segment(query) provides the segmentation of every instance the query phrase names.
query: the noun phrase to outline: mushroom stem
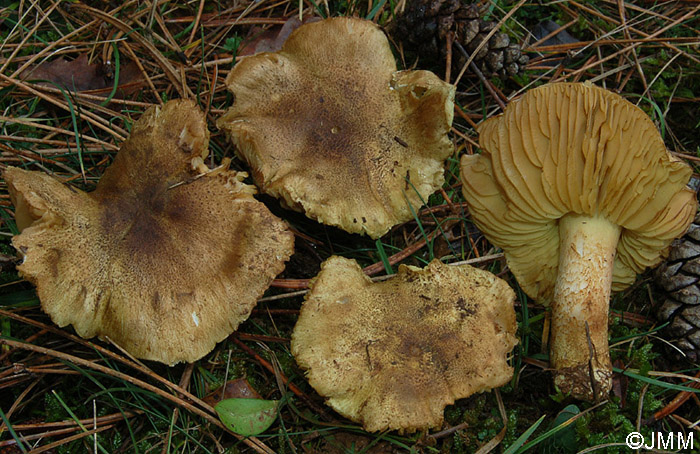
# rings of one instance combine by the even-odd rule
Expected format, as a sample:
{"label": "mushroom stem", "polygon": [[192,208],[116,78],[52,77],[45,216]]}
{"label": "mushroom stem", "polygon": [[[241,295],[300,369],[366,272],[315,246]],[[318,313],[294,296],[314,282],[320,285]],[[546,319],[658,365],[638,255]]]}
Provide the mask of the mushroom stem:
{"label": "mushroom stem", "polygon": [[608,348],[608,310],[616,248],[621,232],[620,227],[601,217],[592,217],[569,214],[560,219],[560,241],[559,270],[552,306],[550,361],[555,370],[554,382],[561,391],[581,399],[597,401],[606,397],[611,389],[612,368]]}

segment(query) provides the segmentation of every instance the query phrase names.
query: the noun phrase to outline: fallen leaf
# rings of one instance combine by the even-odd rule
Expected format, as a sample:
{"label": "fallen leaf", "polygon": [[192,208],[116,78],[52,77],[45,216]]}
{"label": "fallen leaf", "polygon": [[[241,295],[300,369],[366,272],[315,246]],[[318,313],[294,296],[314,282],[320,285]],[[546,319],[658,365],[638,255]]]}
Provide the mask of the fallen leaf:
{"label": "fallen leaf", "polygon": [[293,31],[303,24],[316,22],[322,19],[315,17],[307,17],[302,21],[295,15],[287,20],[283,26],[274,26],[264,31],[259,27],[253,27],[250,32],[249,36],[239,49],[237,55],[242,56],[252,55],[263,52],[274,52],[279,51],[286,40]]}
{"label": "fallen leaf", "polygon": [[235,398],[221,401],[214,407],[221,421],[227,428],[236,433],[243,436],[253,436],[261,433],[271,426],[277,416],[277,410],[279,401],[263,400],[259,399]]}
{"label": "fallen leaf", "polygon": [[575,424],[569,422],[572,418],[581,413],[580,409],[575,405],[571,404],[561,410],[555,418],[550,424],[548,430],[559,428],[559,430],[546,440],[541,449],[542,453],[561,453],[576,452],[577,445],[576,428]]}
{"label": "fallen leaf", "polygon": [[[49,82],[39,82],[40,85],[49,86],[57,85],[69,91],[81,92],[90,91],[94,94],[107,96],[112,91],[114,84],[114,68],[110,65],[98,63],[89,63],[87,54],[82,54],[75,59],[69,61],[62,57],[58,59],[44,62],[33,68],[23,71],[20,75],[21,80],[36,80]],[[120,64],[119,79],[119,84],[116,96],[123,97],[138,90],[142,86],[144,81],[137,65],[133,61]]]}
{"label": "fallen leaf", "polygon": [[[555,21],[547,20],[536,24],[532,31],[535,40],[538,41],[556,31],[561,27]],[[562,30],[540,43],[540,46],[554,46],[579,42],[579,40],[572,36],[566,30]],[[554,53],[550,52],[546,54],[548,58],[544,63],[547,66],[556,66],[566,60],[567,54],[563,52]]]}
{"label": "fallen leaf", "polygon": [[219,402],[226,399],[237,398],[262,399],[262,396],[253,388],[251,386],[247,380],[243,378],[238,378],[240,379],[231,380],[226,383],[222,394],[222,387],[217,388],[202,399],[203,401],[212,406],[214,406]]}
{"label": "fallen leaf", "polygon": [[[533,27],[532,32],[535,40],[539,40],[553,33],[561,28],[560,25],[553,21],[549,20],[541,21]],[[575,43],[580,41],[571,35],[564,29],[551,36],[540,44],[543,46],[548,46]]]}

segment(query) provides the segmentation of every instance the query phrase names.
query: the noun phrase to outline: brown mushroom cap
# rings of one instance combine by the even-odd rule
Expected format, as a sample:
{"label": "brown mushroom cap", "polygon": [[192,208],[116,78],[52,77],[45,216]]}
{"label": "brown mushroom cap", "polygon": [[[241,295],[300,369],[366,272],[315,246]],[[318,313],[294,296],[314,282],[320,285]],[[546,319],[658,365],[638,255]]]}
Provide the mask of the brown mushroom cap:
{"label": "brown mushroom cap", "polygon": [[449,266],[435,260],[423,269],[402,265],[394,279],[373,284],[354,260],[332,257],[322,264],[321,272],[313,281],[292,336],[292,351],[299,365],[306,370],[309,383],[339,413],[362,424],[368,432],[389,429],[413,431],[442,424],[444,406],[469,395],[503,385],[511,378],[513,370],[507,363],[507,356],[517,342],[515,337],[516,323],[513,307],[515,294],[506,283],[488,272],[465,265]]}
{"label": "brown mushroom cap", "polygon": [[236,97],[232,108],[218,120],[218,126],[228,132],[239,153],[251,166],[254,179],[263,192],[282,199],[287,206],[323,223],[336,226],[353,233],[365,233],[374,238],[386,233],[392,226],[413,218],[409,204],[416,208],[443,183],[443,161],[453,153],[453,147],[447,136],[453,117],[454,88],[427,71],[398,71],[387,39],[376,25],[368,21],[351,18],[334,18],[304,25],[294,31],[279,52],[260,54],[242,59],[229,74],[226,84]]}
{"label": "brown mushroom cap", "polygon": [[589,84],[557,83],[531,90],[508,106],[505,113],[482,123],[478,129],[482,154],[462,157],[462,176],[464,192],[475,223],[492,243],[504,249],[509,267],[526,293],[545,305],[551,302],[558,271],[559,249],[559,219],[568,214],[602,217],[622,228],[613,270],[613,290],[618,291],[630,285],[643,270],[658,263],[672,241],[686,230],[696,211],[695,192],[685,186],[693,170],[668,152],[654,124],[642,110],[615,94]]}
{"label": "brown mushroom cap", "polygon": [[123,145],[94,192],[86,193],[61,183],[46,174],[10,168],[4,172],[23,232],[12,240],[25,259],[18,268],[22,275],[36,285],[42,307],[60,327],[72,324],[81,337],[108,337],[136,357],[172,364],[200,359],[248,317],[258,298],[283,268],[293,249],[293,237],[284,224],[253,198],[254,188],[241,182],[246,174],[223,170],[198,175],[192,168],[206,156],[209,136],[203,115],[192,101],[170,101],[161,108],[150,108],[133,127],[131,136]]}

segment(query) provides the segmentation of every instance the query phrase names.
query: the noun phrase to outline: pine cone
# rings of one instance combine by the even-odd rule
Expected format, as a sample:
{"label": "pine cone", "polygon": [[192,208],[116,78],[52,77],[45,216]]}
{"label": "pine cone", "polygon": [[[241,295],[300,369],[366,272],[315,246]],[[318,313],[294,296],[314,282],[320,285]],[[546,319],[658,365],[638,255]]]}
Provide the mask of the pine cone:
{"label": "pine cone", "polygon": [[[456,42],[460,43],[468,53],[472,54],[496,25],[496,23],[481,19],[482,13],[476,3],[468,4],[461,0],[408,0],[406,9],[397,22],[395,37],[404,43],[404,50],[416,52],[425,65],[443,64],[446,54],[445,41],[451,34]],[[522,54],[518,44],[510,42],[509,36],[504,33],[496,32],[489,41],[474,57],[474,61],[485,75],[505,77],[518,74],[528,62],[528,57]],[[466,61],[465,57],[456,49],[453,49],[454,64],[461,67]]]}
{"label": "pine cone", "polygon": [[[674,241],[667,261],[655,270],[655,280],[667,293],[666,299],[657,311],[657,317],[661,323],[670,322],[663,332],[675,346],[679,348],[690,361],[697,362],[700,358],[700,212],[694,220],[685,236]],[[682,356],[676,351],[674,357]]]}

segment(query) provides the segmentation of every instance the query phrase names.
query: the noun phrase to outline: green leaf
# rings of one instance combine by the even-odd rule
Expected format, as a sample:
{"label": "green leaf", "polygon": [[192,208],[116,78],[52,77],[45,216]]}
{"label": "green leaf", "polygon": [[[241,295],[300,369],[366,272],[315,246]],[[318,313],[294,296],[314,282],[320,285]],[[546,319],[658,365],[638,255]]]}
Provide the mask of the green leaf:
{"label": "green leaf", "polygon": [[575,425],[571,425],[571,419],[580,413],[579,407],[572,404],[563,409],[556,417],[549,426],[548,430],[552,430],[560,426],[564,426],[559,432],[554,434],[546,440],[542,450],[547,453],[556,453],[560,454],[567,453],[575,453],[578,449],[576,436]]}
{"label": "green leaf", "polygon": [[238,398],[224,399],[216,405],[215,408],[221,421],[227,428],[236,433],[245,436],[253,436],[261,433],[271,426],[277,416],[278,401],[256,399]]}

